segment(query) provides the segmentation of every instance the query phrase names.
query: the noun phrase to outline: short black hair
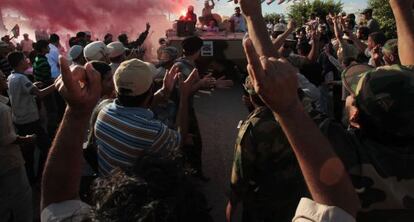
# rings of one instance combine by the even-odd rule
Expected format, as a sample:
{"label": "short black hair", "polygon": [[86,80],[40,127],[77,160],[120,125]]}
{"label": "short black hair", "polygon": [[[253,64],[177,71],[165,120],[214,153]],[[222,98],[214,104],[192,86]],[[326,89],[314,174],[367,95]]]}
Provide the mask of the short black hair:
{"label": "short black hair", "polygon": [[34,50],[35,48],[36,52],[40,53],[42,50],[48,48],[49,42],[45,40],[40,40],[36,42],[35,45]]}
{"label": "short black hair", "polygon": [[122,34],[118,36],[118,40],[123,43],[125,43],[127,41],[128,37],[126,34]]}
{"label": "short black hair", "polygon": [[84,32],[78,32],[76,35],[77,38],[86,38],[86,33]]}
{"label": "short black hair", "polygon": [[369,28],[365,26],[362,26],[358,28],[359,33],[363,36],[363,40],[367,40],[368,37],[370,33],[370,29]]}
{"label": "short black hair", "polygon": [[100,73],[102,78],[101,77],[102,81],[106,76],[109,71],[112,71],[111,67],[106,63],[101,61],[95,61],[91,62],[91,63],[95,70],[96,70]]}
{"label": "short black hair", "polygon": [[76,37],[71,37],[69,40],[69,46],[71,47],[75,45],[78,45],[79,43],[78,38]]}
{"label": "short black hair", "polygon": [[140,95],[136,96],[126,96],[121,94],[127,94],[131,92],[131,90],[122,88],[119,89],[119,92],[117,92],[117,102],[121,105],[127,107],[136,107],[142,105],[147,98],[152,92],[153,94],[153,86],[151,86],[149,90],[146,92]]}
{"label": "short black hair", "polygon": [[189,56],[193,55],[199,51],[202,47],[203,46],[203,42],[202,39],[197,36],[193,36],[185,39],[184,39],[182,43],[183,53],[185,56]]}
{"label": "short black hair", "polygon": [[60,37],[56,34],[55,33],[51,34],[49,39],[50,43],[56,43],[60,41]]}
{"label": "short black hair", "polygon": [[378,44],[382,46],[386,43],[387,39],[384,33],[380,32],[374,32],[369,35],[369,37],[371,37],[375,44]]}
{"label": "short black hair", "polygon": [[7,58],[10,65],[14,70],[25,58],[24,54],[21,52],[12,52],[8,54]]}

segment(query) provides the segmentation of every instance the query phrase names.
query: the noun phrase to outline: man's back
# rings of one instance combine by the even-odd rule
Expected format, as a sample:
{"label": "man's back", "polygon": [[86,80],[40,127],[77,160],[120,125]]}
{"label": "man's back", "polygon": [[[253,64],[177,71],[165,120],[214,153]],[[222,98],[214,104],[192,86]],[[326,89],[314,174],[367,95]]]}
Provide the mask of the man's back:
{"label": "man's back", "polygon": [[59,62],[59,50],[55,45],[51,44],[49,44],[50,51],[46,56],[51,67],[51,73],[53,78],[57,78],[60,73]]}
{"label": "man's back", "polygon": [[18,73],[12,73],[8,78],[8,84],[9,88],[8,92],[12,106],[13,118],[13,122],[17,124],[24,124],[36,121],[39,119],[39,115],[36,103],[35,98],[30,92],[34,86],[30,81],[26,75]]}
{"label": "man's back", "polygon": [[361,221],[410,221],[414,215],[414,170],[414,149],[413,151],[414,144],[408,144],[405,146],[387,146],[370,139],[358,130],[345,131],[338,124],[328,123],[329,127],[321,127],[335,148],[338,155],[344,163],[350,175],[355,188],[359,196],[362,208],[356,220]]}
{"label": "man's back", "polygon": [[243,217],[243,221],[291,221],[301,197],[307,196],[307,189],[305,184],[295,156],[280,126],[273,116],[272,112],[267,107],[259,107],[254,110],[240,128],[236,143],[231,182],[234,198],[242,200],[244,212]]}
{"label": "man's back", "polygon": [[175,155],[180,145],[180,136],[178,132],[170,129],[159,121],[154,118],[153,114],[150,110],[138,107],[125,107],[118,104],[117,99],[115,101],[105,106],[98,116],[95,128],[95,134],[98,147],[98,158],[99,170],[102,176],[108,175],[113,169],[118,167],[122,168],[131,167],[135,162],[137,158],[145,154],[157,153],[164,156]]}
{"label": "man's back", "polygon": [[25,52],[29,53],[30,52],[33,50],[33,41],[29,39],[27,40],[22,40],[21,43],[22,51]]}

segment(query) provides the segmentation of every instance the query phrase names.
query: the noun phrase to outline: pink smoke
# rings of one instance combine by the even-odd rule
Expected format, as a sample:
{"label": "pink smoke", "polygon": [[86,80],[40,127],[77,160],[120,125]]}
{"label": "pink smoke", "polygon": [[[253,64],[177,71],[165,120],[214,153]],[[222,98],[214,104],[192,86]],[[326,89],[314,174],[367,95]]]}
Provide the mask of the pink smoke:
{"label": "pink smoke", "polygon": [[48,30],[50,32],[61,32],[70,31],[74,32],[90,30],[96,35],[94,36],[102,38],[103,33],[110,32],[116,35],[122,32],[126,32],[135,35],[144,30],[147,21],[152,23],[153,30],[158,31],[157,22],[168,22],[166,14],[170,13],[178,13],[188,5],[193,3],[194,0],[0,0],[0,9],[10,9],[15,10],[30,20],[30,23],[34,29]]}

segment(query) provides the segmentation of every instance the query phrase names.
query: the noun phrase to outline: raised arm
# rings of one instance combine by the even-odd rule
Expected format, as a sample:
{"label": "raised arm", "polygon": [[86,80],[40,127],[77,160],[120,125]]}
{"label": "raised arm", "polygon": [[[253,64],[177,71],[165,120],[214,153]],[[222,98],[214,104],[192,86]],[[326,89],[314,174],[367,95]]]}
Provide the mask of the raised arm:
{"label": "raised arm", "polygon": [[239,2],[243,13],[246,19],[248,28],[249,35],[256,46],[257,52],[261,55],[279,58],[279,55],[277,50],[273,45],[267,31],[266,25],[264,19],[262,15],[261,0],[235,0],[235,3]]}
{"label": "raised arm", "polygon": [[40,89],[36,87],[33,87],[30,92],[31,94],[36,96],[40,98],[43,98],[48,95],[55,91],[56,89],[54,84],[51,85],[43,89]]}
{"label": "raised arm", "polygon": [[100,74],[94,70],[91,64],[87,64],[85,69],[76,69],[77,74],[85,77],[86,81],[85,87],[81,88],[78,82],[74,80],[66,60],[60,57],[62,76],[56,82],[56,86],[68,105],[62,122],[53,143],[48,156],[43,174],[41,198],[41,208],[42,210],[50,204],[62,202],[68,200],[78,199],[82,165],[82,147],[88,126],[90,116],[94,107],[100,98],[101,88],[101,83]]}
{"label": "raised arm", "polygon": [[414,0],[389,0],[395,17],[397,27],[398,43],[398,48],[400,60],[402,65],[414,65],[414,16],[413,14]]}
{"label": "raised arm", "polygon": [[287,28],[288,28],[285,32],[277,37],[276,40],[273,41],[273,45],[276,50],[279,50],[282,46],[289,35],[295,30],[296,26],[296,25],[295,21],[291,20],[292,21],[289,21]]}
{"label": "raised arm", "polygon": [[[297,70],[285,60],[278,60],[274,58],[261,57],[260,60],[251,41],[246,40],[244,44],[248,59],[248,71],[256,91],[261,97],[268,107],[272,109],[290,143],[298,161],[308,187],[314,201],[321,204],[340,207],[351,215],[355,216],[358,210],[359,201],[348,175],[343,164],[333,150],[331,145],[305,111],[300,102],[297,94],[298,84],[296,75]],[[277,95],[285,95],[282,97]]]}
{"label": "raised arm", "polygon": [[311,34],[312,42],[311,46],[311,50],[308,55],[307,58],[308,59],[310,63],[315,63],[317,60],[319,55],[320,43],[320,32],[317,30],[313,30]]}
{"label": "raised arm", "polygon": [[184,81],[184,78],[180,73],[179,76],[180,100],[179,107],[176,119],[177,127],[182,139],[181,141],[183,146],[187,136],[189,124],[188,123],[188,117],[189,107],[188,105],[190,96],[194,93],[193,88],[193,86],[199,77],[198,76],[198,70],[194,69],[188,78]]}

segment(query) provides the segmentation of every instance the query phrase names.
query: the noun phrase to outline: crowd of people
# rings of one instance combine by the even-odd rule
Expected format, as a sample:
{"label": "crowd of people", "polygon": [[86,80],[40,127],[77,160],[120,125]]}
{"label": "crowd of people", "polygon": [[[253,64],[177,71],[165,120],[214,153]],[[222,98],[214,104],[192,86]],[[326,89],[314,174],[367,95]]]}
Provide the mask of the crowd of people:
{"label": "crowd of people", "polygon": [[[109,32],[101,41],[92,41],[90,32],[80,32],[70,39],[68,55],[61,55],[60,36],[52,33],[47,40],[32,41],[27,34],[17,47],[5,36],[0,43],[0,221],[32,221],[35,207],[32,193],[41,190],[41,221],[212,221],[209,205],[199,185],[210,181],[203,171],[202,156],[202,139],[194,105],[194,97],[197,91],[232,87],[233,81],[198,72],[198,66],[203,40],[196,36],[187,37],[181,44],[182,54],[165,39],[160,39],[156,62],[144,61],[146,51],[141,47],[147,38],[151,26],[147,23],[146,30],[132,43],[126,34],[119,35],[117,42]],[[414,132],[414,0],[389,0],[397,25],[398,39],[386,39],[374,17],[372,8],[362,12],[365,23],[357,24],[354,14],[312,15],[303,27],[296,27],[295,21],[270,23],[263,19],[260,1],[236,0],[239,4],[235,16],[245,24],[247,33],[243,43],[248,64],[242,99],[250,114],[239,126],[235,146],[225,220],[233,222],[239,205],[243,205],[242,221],[260,222],[273,221],[410,221],[414,214],[413,158]],[[216,3],[206,2],[203,17],[209,17]],[[188,19],[198,19],[190,13]]]}

